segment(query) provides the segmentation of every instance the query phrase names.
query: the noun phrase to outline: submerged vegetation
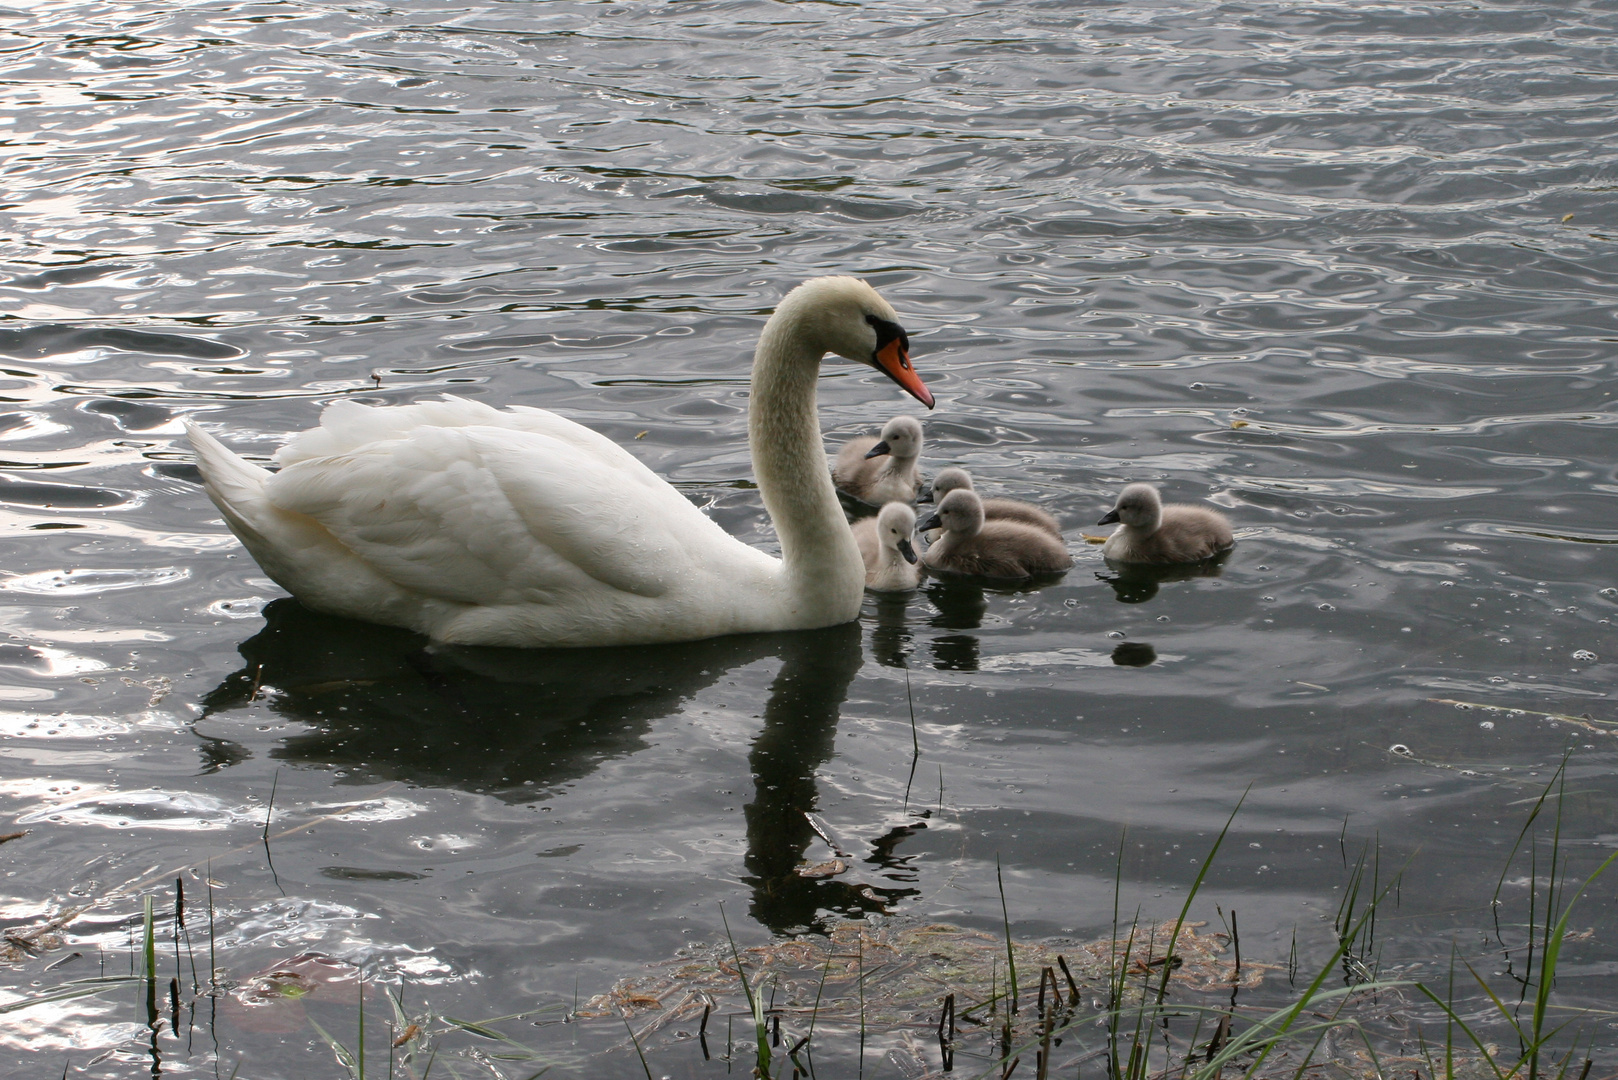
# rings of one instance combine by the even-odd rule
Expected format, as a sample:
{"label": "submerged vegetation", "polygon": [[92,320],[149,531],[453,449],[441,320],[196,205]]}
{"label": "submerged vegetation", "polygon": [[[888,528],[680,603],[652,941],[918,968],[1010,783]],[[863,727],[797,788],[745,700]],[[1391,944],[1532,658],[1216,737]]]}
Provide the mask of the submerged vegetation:
{"label": "submerged vegetation", "polygon": [[[690,947],[584,1001],[555,1001],[511,1015],[473,1021],[448,1016],[419,1001],[409,985],[325,955],[304,953],[250,975],[219,967],[214,882],[204,874],[204,910],[188,907],[183,878],[175,878],[172,896],[145,890],[130,918],[127,960],[103,955],[97,976],[65,981],[0,1004],[0,1016],[79,998],[131,995],[152,1069],[161,1071],[166,1041],[204,1019],[259,1032],[313,1031],[333,1053],[333,1076],[415,1078],[476,1064],[484,1075],[533,1078],[557,1068],[651,1076],[664,1065],[781,1080],[830,1076],[1103,1076],[1117,1080],[1211,1080],[1218,1077],[1409,1076],[1416,1080],[1584,1080],[1607,1054],[1595,1027],[1609,1012],[1558,1004],[1556,986],[1566,947],[1593,934],[1574,931],[1574,910],[1618,856],[1578,866],[1563,831],[1566,759],[1526,814],[1486,906],[1486,950],[1466,956],[1454,941],[1418,960],[1385,967],[1377,924],[1396,914],[1401,884],[1420,854],[1389,874],[1377,840],[1350,859],[1345,828],[1341,844],[1344,880],[1328,943],[1306,970],[1295,930],[1288,957],[1244,956],[1237,913],[1214,904],[1219,929],[1191,917],[1241,804],[1212,843],[1175,918],[1157,921],[1124,910],[1123,842],[1115,870],[1112,932],[1098,939],[1029,939],[1015,934],[1010,898],[999,881],[1000,932],[875,915],[746,948],[726,940]],[[623,1057],[600,1058],[509,1033],[518,1022],[524,1028],[621,1023]],[[13,962],[62,949],[80,909],[4,935]],[[218,1067],[243,1069],[220,1050]]]}

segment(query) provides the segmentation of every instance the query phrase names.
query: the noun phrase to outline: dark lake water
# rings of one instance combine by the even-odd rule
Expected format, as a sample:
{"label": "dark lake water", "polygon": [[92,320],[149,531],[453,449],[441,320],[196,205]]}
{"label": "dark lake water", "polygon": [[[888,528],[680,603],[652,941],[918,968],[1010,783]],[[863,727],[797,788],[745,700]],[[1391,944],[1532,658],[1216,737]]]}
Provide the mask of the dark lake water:
{"label": "dark lake water", "polygon": [[[1562,854],[1583,874],[1618,845],[1612,693],[1618,669],[1617,356],[1618,4],[1601,3],[977,2],[134,2],[47,2],[0,15],[5,97],[0,259],[0,796],[4,925],[22,927],[86,906],[49,947],[3,967],[8,999],[129,966],[144,897],[171,912],[177,876],[200,944],[210,873],[218,965],[233,994],[185,999],[156,1037],[132,988],[0,1014],[0,1073],[22,1076],[342,1076],[342,1066],[306,1017],[244,1007],[241,987],[306,953],[335,973],[307,1016],[352,1043],[354,965],[369,979],[374,1073],[391,986],[413,1013],[489,1019],[570,1076],[644,1076],[618,1022],[541,1023],[683,948],[723,940],[722,910],[742,946],[867,915],[1000,931],[999,863],[1014,934],[1094,937],[1110,930],[1118,869],[1126,912],[1172,919],[1217,831],[1248,792],[1193,914],[1238,911],[1249,958],[1323,964],[1353,855],[1370,843],[1406,878],[1376,942],[1385,973],[1439,980],[1453,944],[1489,977],[1502,969],[1488,903],[1533,801],[1568,754]],[[189,416],[260,459],[337,397],[398,404],[444,393],[554,409],[623,441],[744,540],[773,545],[745,450],[746,374],[757,329],[792,284],[831,271],[866,276],[898,307],[939,408],[927,417],[926,467],[965,464],[984,490],[1040,500],[1064,522],[1077,563],[1061,582],[1029,591],[944,587],[868,603],[859,624],[821,632],[583,653],[427,649],[422,638],[311,615],[261,575],[199,489],[180,423]],[[1127,481],[1226,509],[1238,546],[1215,575],[1120,578],[1082,538]],[[1611,1065],[1618,877],[1581,899],[1557,992]],[[910,407],[875,373],[829,364],[819,387],[828,448]],[[505,1043],[443,1036],[443,1075],[528,1077],[539,1065],[499,1058]],[[656,1076],[747,1075],[664,1032],[645,1047]],[[852,856],[848,874],[811,880],[794,867],[832,856],[803,813],[816,812]],[[1526,906],[1530,873],[1519,859],[1501,891],[1502,912]],[[866,1075],[905,1075],[875,1032]]]}

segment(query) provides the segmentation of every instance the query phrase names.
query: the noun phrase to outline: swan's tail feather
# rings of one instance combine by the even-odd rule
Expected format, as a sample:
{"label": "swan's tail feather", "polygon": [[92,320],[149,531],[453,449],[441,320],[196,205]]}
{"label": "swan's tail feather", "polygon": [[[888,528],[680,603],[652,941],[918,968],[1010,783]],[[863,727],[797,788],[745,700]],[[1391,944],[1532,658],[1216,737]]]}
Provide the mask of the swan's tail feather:
{"label": "swan's tail feather", "polygon": [[202,475],[206,492],[225,518],[227,525],[245,541],[259,538],[260,534],[252,521],[268,507],[263,488],[272,473],[251,463],[234,453],[196,424],[188,421],[186,425],[187,435],[197,455],[197,465]]}

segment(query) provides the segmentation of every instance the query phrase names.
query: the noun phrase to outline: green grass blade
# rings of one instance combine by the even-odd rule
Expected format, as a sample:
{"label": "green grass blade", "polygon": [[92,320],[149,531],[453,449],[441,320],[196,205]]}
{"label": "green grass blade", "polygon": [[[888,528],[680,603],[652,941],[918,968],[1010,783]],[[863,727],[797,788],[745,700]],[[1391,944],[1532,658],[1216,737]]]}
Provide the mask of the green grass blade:
{"label": "green grass blade", "polygon": [[749,983],[735,942],[728,925],[728,919],[721,904],[721,917],[737,968],[738,976],[754,1022],[757,1066],[763,1077],[769,1077],[771,1069],[771,1057],[766,1020],[763,1014],[762,1004]]}
{"label": "green grass blade", "polygon": [[334,1051],[340,1063],[349,1070],[351,1075],[358,1076],[358,1067],[354,1055],[341,1043],[334,1038],[327,1032],[311,1017],[308,1021],[310,1025]]}
{"label": "green grass blade", "polygon": [[1488,1065],[1498,1080],[1504,1080],[1504,1075],[1500,1070],[1493,1056],[1484,1043],[1463,1018],[1459,1016],[1445,999],[1441,998],[1423,983],[1419,982],[1415,984],[1417,990],[1424,994],[1445,1013],[1451,1023],[1458,1027],[1475,1045],[1482,1061]]}
{"label": "green grass blade", "polygon": [[1016,1014],[1019,1010],[1017,975],[1014,954],[1000,860],[997,852],[996,857],[996,866],[997,882],[1002,909],[1008,966],[1011,1013]]}
{"label": "green grass blade", "polygon": [[143,914],[143,958],[147,980],[156,980],[155,934],[153,897],[148,895],[144,897]]}
{"label": "green grass blade", "polygon": [[1618,852],[1614,852],[1606,858],[1590,876],[1586,879],[1566,902],[1561,915],[1554,928],[1547,936],[1540,963],[1540,972],[1531,1027],[1535,1035],[1536,1048],[1544,1042],[1540,1037],[1561,948],[1574,904],[1592,883],[1605,872],[1618,856]]}
{"label": "green grass blade", "polygon": [[647,1080],[653,1080],[652,1074],[644,1054],[632,1028],[626,1018],[624,1022],[627,1031],[638,1056]]}
{"label": "green grass blade", "polygon": [[1157,1005],[1161,1006],[1165,998],[1173,967],[1173,962],[1179,934],[1189,912],[1190,907],[1199,891],[1227,834],[1251,789],[1250,783],[1233,809],[1198,871],[1175,923],[1164,959],[1163,972],[1156,999]]}

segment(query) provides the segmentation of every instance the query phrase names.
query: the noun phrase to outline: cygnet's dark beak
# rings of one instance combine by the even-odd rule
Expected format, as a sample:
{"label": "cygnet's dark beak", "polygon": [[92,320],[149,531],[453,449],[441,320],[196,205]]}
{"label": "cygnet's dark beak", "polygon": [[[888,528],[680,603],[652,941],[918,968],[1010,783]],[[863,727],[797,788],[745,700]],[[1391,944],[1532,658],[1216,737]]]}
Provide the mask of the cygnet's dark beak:
{"label": "cygnet's dark beak", "polygon": [[905,558],[908,563],[913,564],[917,563],[917,556],[910,538],[904,537],[898,541],[897,547],[901,555]]}
{"label": "cygnet's dark beak", "polygon": [[931,504],[935,502],[935,497],[932,489],[929,485],[928,488],[917,497],[915,501],[919,504]]}
{"label": "cygnet's dark beak", "polygon": [[891,449],[887,441],[884,440],[879,442],[868,451],[864,456],[867,460],[873,458],[891,454]]}
{"label": "cygnet's dark beak", "polygon": [[917,530],[924,533],[934,529],[938,529],[942,527],[941,516],[935,511],[917,525]]}
{"label": "cygnet's dark beak", "polygon": [[1097,522],[1097,526],[1119,523],[1121,519],[1116,509],[1110,511]]}

